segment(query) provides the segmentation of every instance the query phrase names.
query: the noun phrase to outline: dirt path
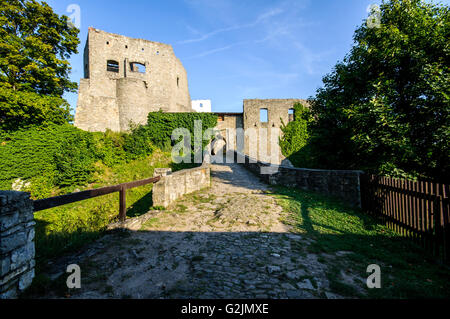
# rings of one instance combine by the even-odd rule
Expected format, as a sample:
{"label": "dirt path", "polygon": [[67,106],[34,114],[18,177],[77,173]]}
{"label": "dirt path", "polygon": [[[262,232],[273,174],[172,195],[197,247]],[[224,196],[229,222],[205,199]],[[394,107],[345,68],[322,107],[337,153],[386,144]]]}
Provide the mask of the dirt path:
{"label": "dirt path", "polygon": [[71,294],[73,298],[299,298],[332,298],[336,296],[328,292],[328,282],[325,275],[326,266],[318,261],[316,255],[306,253],[304,248],[312,241],[290,231],[280,220],[284,214],[271,195],[266,194],[267,186],[238,164],[212,165],[212,188],[185,197],[179,200],[145,224],[141,231],[107,235],[90,247],[79,261],[82,271],[82,288]]}
{"label": "dirt path", "polygon": [[200,232],[241,232],[245,231],[252,232],[266,231],[271,232],[288,232],[288,228],[279,221],[283,210],[275,203],[274,199],[266,194],[268,186],[260,181],[253,175],[238,164],[230,164],[226,165],[211,165],[212,182],[211,188],[184,197],[172,205],[153,222],[148,225],[144,230],[155,231],[170,231],[183,232],[187,231]]}

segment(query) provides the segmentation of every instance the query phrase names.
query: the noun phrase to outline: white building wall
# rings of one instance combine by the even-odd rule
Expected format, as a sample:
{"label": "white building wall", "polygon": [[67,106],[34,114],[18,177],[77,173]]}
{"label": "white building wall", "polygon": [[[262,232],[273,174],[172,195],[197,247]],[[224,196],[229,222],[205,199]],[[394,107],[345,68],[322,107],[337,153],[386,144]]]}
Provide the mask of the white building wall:
{"label": "white building wall", "polygon": [[211,100],[192,100],[192,107],[196,112],[211,113],[212,111]]}

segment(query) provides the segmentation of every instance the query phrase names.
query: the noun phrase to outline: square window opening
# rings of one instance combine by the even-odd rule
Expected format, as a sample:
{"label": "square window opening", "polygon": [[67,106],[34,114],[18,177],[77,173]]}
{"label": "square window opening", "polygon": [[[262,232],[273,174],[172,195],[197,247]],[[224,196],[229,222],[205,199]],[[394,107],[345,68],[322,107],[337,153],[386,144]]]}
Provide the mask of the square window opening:
{"label": "square window opening", "polygon": [[260,109],[260,122],[263,123],[268,123],[269,119],[268,118],[268,109]]}

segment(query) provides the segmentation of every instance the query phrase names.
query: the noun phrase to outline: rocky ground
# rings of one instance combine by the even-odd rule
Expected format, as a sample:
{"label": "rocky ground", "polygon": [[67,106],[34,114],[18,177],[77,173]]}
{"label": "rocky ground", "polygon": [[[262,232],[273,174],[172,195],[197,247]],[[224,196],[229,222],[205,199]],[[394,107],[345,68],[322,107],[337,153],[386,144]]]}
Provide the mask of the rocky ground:
{"label": "rocky ground", "polygon": [[[307,247],[314,241],[299,234],[294,233],[281,221],[286,213],[267,192],[267,186],[238,164],[212,165],[212,188],[182,198],[147,222],[140,231],[108,234],[88,248],[83,255],[73,259],[65,257],[63,262],[55,262],[54,268],[71,263],[79,263],[82,273],[82,289],[71,291],[71,298],[293,298],[297,299],[318,298],[341,298],[330,292],[327,276],[327,265],[319,255],[308,253]],[[59,297],[53,291],[44,297]],[[60,273],[65,279],[68,274]]]}

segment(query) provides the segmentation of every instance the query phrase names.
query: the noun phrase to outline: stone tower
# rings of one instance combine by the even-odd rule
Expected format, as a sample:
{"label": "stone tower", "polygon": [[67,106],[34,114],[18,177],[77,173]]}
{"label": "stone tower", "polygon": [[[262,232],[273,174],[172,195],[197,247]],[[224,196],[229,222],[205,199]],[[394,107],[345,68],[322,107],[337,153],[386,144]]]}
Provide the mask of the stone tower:
{"label": "stone tower", "polygon": [[162,110],[166,112],[192,112],[191,101],[188,86],[187,73],[179,59],[175,56],[172,46],[165,44],[108,33],[94,28],[89,28],[88,37],[84,52],[84,78],[80,80],[78,99],[75,117],[75,126],[81,129],[89,131],[104,131],[108,129],[115,131],[127,131],[131,122],[144,125],[147,121],[147,113]]}

